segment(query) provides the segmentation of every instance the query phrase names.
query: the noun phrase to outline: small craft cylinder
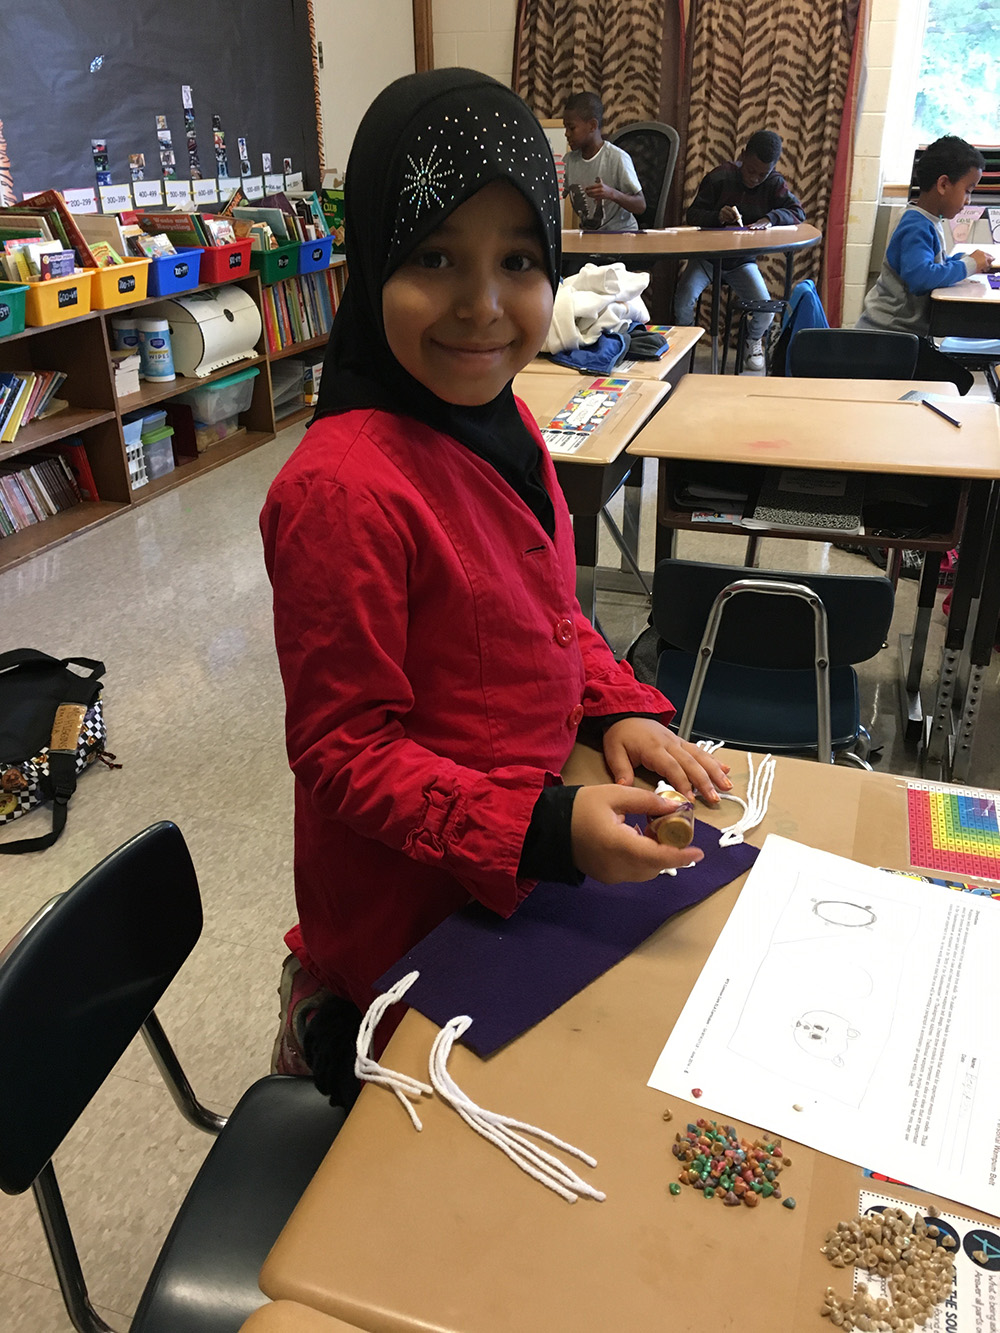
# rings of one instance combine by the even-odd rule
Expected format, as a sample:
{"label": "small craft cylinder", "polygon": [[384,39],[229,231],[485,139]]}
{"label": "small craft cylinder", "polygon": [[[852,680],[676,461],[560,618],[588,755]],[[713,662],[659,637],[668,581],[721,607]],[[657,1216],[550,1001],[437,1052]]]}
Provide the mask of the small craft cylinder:
{"label": "small craft cylinder", "polygon": [[173,361],[170,338],[169,323],[164,319],[140,319],[138,323],[139,349],[141,365],[140,372],[144,379],[162,381],[176,379]]}
{"label": "small craft cylinder", "polygon": [[681,803],[677,810],[649,821],[649,827],[661,844],[680,849],[687,847],[692,842],[694,833],[694,804],[686,799],[666,783],[660,782],[656,788],[656,794],[670,800],[679,799]]}
{"label": "small craft cylinder", "polygon": [[116,317],[111,320],[115,350],[126,350],[139,351],[138,319],[134,317]]}

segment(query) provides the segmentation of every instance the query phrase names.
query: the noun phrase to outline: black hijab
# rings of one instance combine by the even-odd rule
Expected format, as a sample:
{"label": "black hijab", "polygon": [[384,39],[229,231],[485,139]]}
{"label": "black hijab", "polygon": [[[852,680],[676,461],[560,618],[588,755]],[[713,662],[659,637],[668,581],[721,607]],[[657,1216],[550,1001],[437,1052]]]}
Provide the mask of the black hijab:
{"label": "black hijab", "polygon": [[560,260],[559,196],[551,150],[539,123],[524,102],[503,84],[475,71],[451,68],[400,78],[374,100],[359,126],[350,155],[345,186],[345,229],[348,281],[325,354],[316,419],[358,408],[377,408],[416,419],[452,437],[493,466],[531,508],[550,535],[554,525],[551,502],[539,477],[540,451],[517,411],[510,384],[488,404],[472,407],[448,404],[412,377],[393,356],[386,339],[382,317],[382,286],[410,253],[468,198],[495,180],[507,180],[520,190],[536,213],[553,292],[558,285]]}

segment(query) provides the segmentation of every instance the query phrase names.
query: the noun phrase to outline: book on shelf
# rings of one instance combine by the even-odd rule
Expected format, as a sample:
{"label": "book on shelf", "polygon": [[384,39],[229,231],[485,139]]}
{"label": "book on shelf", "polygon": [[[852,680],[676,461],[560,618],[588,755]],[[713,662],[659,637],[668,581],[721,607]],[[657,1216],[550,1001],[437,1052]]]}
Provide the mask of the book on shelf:
{"label": "book on shelf", "polygon": [[0,373],[0,443],[13,443],[21,426],[51,414],[56,403],[62,404],[59,410],[69,405],[54,397],[57,390],[66,381],[66,374],[59,371],[19,371]]}
{"label": "book on shelf", "polygon": [[47,224],[51,238],[62,240],[64,247],[75,251],[78,263],[83,267],[98,267],[88,243],[58,191],[48,190],[32,196],[28,201],[5,206],[0,212],[0,224],[6,219],[13,221],[23,218],[42,219]]}
{"label": "book on shelf", "polygon": [[80,436],[72,436],[58,443],[55,447],[63,458],[71,471],[73,480],[82,499],[89,501],[98,501],[99,495],[85,446]]}
{"label": "book on shelf", "polygon": [[72,275],[75,268],[75,253],[71,250],[58,250],[54,252],[41,254],[39,262],[41,280],[48,280]]}
{"label": "book on shelf", "polygon": [[325,336],[329,333],[340,298],[340,289],[334,269],[326,269],[267,285],[262,289],[262,309],[268,350],[273,353],[298,343]]}
{"label": "book on shelf", "polygon": [[39,450],[29,452],[0,466],[0,536],[12,535],[78,504],[83,497],[68,461],[61,453]]}
{"label": "book on shelf", "polygon": [[824,472],[808,469],[768,469],[763,479],[752,513],[743,519],[743,526],[750,528],[810,529],[829,530],[852,535],[862,533],[862,507],[864,495],[864,481],[861,475],[839,472]]}
{"label": "book on shelf", "polygon": [[176,249],[213,246],[214,242],[205,226],[206,217],[197,213],[175,212],[146,212],[135,214],[136,222],[142,231],[154,236],[165,235],[169,241]]}

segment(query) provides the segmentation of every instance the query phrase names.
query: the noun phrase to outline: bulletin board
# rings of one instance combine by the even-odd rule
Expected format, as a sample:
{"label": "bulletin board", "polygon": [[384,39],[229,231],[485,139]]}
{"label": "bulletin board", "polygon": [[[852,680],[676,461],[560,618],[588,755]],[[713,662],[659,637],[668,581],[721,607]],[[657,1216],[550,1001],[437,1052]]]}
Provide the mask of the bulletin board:
{"label": "bulletin board", "polygon": [[[320,186],[318,134],[308,0],[174,0],[168,4],[138,4],[112,0],[34,0],[28,5],[6,5],[0,40],[0,191],[17,193],[96,186],[95,141],[106,144],[108,184],[131,181],[130,156],[143,155],[145,179],[164,179],[162,121],[166,124],[177,179],[193,177],[187,131],[191,126],[202,178],[219,176],[212,120],[217,115],[224,135],[230,175],[262,174],[262,154],[269,153],[276,173],[288,157],[310,187]],[[241,171],[239,139],[243,139],[251,171]],[[181,86],[192,89],[186,119]]]}

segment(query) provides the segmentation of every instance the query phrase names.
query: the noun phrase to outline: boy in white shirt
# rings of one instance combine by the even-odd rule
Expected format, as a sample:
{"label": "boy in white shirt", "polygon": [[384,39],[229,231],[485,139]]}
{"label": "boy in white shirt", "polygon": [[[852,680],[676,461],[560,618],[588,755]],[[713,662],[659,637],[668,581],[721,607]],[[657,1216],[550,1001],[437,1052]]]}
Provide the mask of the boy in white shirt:
{"label": "boy in white shirt", "polygon": [[603,105],[595,93],[583,92],[573,96],[566,105],[563,120],[569,151],[565,158],[564,196],[569,198],[583,231],[608,232],[638,231],[636,216],[646,211],[646,202],[631,158],[628,154],[602,138]]}

